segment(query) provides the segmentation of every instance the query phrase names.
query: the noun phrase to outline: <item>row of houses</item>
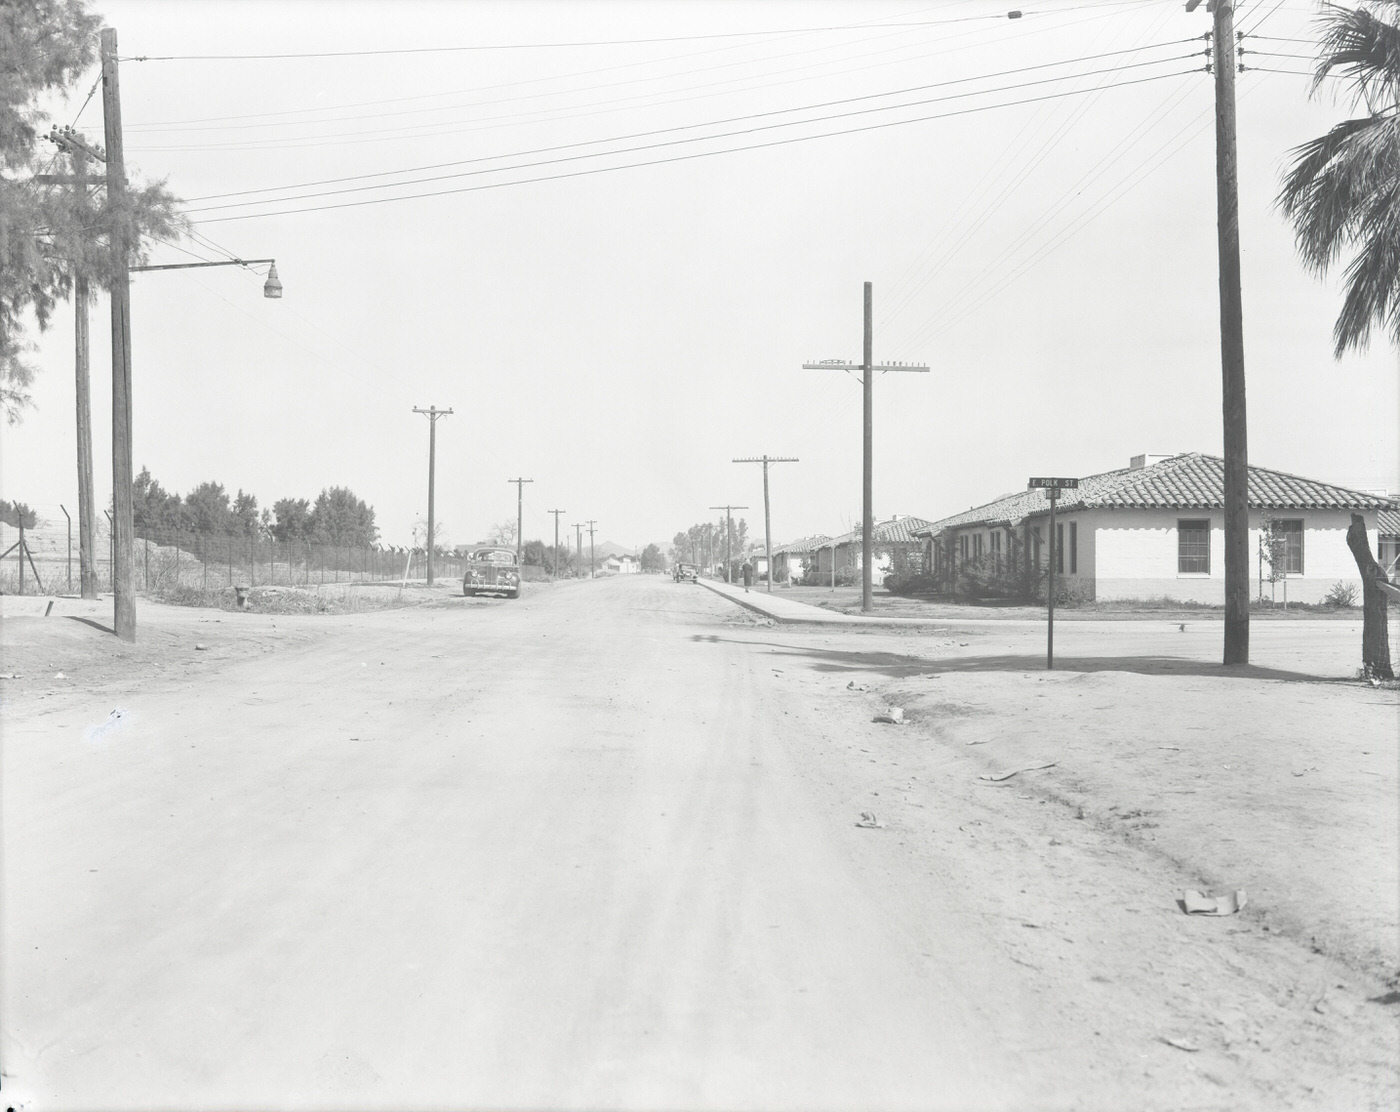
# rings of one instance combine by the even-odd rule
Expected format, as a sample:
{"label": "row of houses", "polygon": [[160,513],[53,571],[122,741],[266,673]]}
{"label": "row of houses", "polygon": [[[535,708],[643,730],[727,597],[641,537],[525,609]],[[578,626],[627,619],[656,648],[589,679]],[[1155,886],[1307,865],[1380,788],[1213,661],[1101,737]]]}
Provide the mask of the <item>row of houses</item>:
{"label": "row of houses", "polygon": [[[1060,491],[1055,514],[1054,561],[1059,590],[1085,600],[1165,598],[1214,604],[1224,601],[1224,466],[1219,456],[1196,453],[1134,456],[1125,468],[1079,478],[1077,488]],[[1360,589],[1357,568],[1344,539],[1353,513],[1362,515],[1376,558],[1394,574],[1400,558],[1400,502],[1381,493],[1354,490],[1261,467],[1248,468],[1251,594],[1269,594],[1283,588],[1292,602],[1320,602],[1338,582]],[[1043,593],[1050,556],[1050,501],[1044,489],[1018,491],[938,520],[901,516],[876,524],[871,547],[877,555],[873,573],[878,584],[887,575],[926,575],[940,589],[974,595]],[[861,539],[857,531],[838,537],[809,537],[774,549],[775,578],[824,583],[846,568],[859,575]],[[1274,538],[1274,561],[1266,559],[1265,532]]]}

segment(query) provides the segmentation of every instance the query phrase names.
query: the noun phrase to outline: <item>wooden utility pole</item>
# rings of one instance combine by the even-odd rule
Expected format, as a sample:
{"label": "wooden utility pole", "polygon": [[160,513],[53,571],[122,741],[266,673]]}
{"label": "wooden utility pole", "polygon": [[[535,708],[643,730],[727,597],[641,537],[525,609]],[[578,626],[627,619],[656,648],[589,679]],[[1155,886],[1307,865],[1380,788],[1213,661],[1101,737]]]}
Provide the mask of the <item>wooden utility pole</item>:
{"label": "wooden utility pole", "polygon": [[771,594],[773,577],[772,572],[770,515],[768,468],[771,463],[798,462],[797,457],[769,457],[765,455],[759,457],[745,457],[731,460],[736,463],[749,462],[757,462],[763,464],[765,543],[765,558],[767,566],[767,589]]}
{"label": "wooden utility pole", "polygon": [[559,576],[559,518],[561,514],[568,511],[560,509],[552,509],[545,512],[554,515],[554,578],[557,580]]}
{"label": "wooden utility pole", "polygon": [[430,425],[430,443],[428,489],[428,516],[426,549],[427,553],[426,567],[427,585],[432,588],[434,581],[435,516],[435,429],[437,418],[454,413],[452,409],[437,410],[435,406],[430,406],[427,410],[415,407],[413,412],[428,416]]}
{"label": "wooden utility pole", "polygon": [[872,283],[864,282],[864,333],[862,362],[858,365],[841,360],[829,360],[804,364],[804,369],[826,369],[861,370],[863,385],[862,554],[862,612],[869,613],[873,608],[872,574],[874,521],[873,516],[873,376],[876,371],[929,372],[928,366],[895,363],[879,365],[873,363],[873,296]]}
{"label": "wooden utility pole", "polygon": [[[73,264],[75,328],[75,383],[79,529],[80,593],[83,599],[97,599],[97,578],[95,568],[96,533],[90,398],[89,280],[82,259],[74,259]],[[90,157],[104,162],[105,154],[99,149],[90,148],[72,127],[60,129],[55,124],[47,138],[71,157],[72,175],[38,175],[36,180],[48,184],[70,185],[77,189],[83,212],[87,211],[87,193],[89,186],[99,184],[101,180],[88,177],[87,166]]]}
{"label": "wooden utility pole", "polygon": [[[1242,310],[1235,91],[1237,48],[1234,26],[1234,0],[1215,0],[1213,7],[1213,64],[1216,104],[1216,160],[1223,435],[1223,521],[1225,596],[1223,664],[1247,664],[1249,660],[1249,586],[1247,421]],[[1186,0],[1186,12],[1194,11],[1201,0]]]}
{"label": "wooden utility pole", "polygon": [[711,510],[721,509],[725,510],[725,546],[726,558],[724,578],[725,582],[730,582],[730,576],[732,556],[731,551],[732,513],[733,509],[749,509],[745,506],[724,505],[726,506],[710,506]]}
{"label": "wooden utility pole", "polygon": [[595,546],[594,539],[596,520],[588,520],[587,527],[590,538],[590,579],[595,578]]}
{"label": "wooden utility pole", "polygon": [[582,551],[581,536],[584,525],[576,522],[573,527],[576,529],[576,557],[580,570],[582,561]]}
{"label": "wooden utility pole", "polygon": [[119,639],[136,641],[134,555],[132,411],[132,360],[129,266],[130,254],[127,190],[124,163],[116,30],[104,27],[100,34],[108,206],[111,213],[110,244],[112,259],[110,291],[112,365],[113,557],[114,630]]}
{"label": "wooden utility pole", "polygon": [[516,552],[517,565],[521,564],[521,557],[523,541],[523,484],[533,482],[533,479],[518,478],[506,480],[517,485],[518,497],[517,537]]}

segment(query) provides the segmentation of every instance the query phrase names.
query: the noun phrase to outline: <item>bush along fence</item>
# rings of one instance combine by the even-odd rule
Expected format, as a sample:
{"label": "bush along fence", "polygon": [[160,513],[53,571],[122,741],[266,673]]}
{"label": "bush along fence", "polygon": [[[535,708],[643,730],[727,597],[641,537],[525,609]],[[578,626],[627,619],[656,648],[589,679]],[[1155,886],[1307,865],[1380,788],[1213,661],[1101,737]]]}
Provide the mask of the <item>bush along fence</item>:
{"label": "bush along fence", "polygon": [[[133,565],[136,591],[156,597],[177,589],[214,590],[239,586],[312,586],[426,579],[427,551],[386,546],[337,545],[208,534],[176,533],[135,537]],[[42,530],[26,531],[26,544],[0,559],[0,593],[52,594],[73,593],[79,581],[79,553],[59,535],[52,544],[40,543]],[[113,558],[109,532],[102,528],[93,568],[98,591],[111,591]],[[460,579],[465,569],[463,559],[448,551],[437,551],[433,560],[434,580]],[[16,556],[26,560],[23,576]]]}

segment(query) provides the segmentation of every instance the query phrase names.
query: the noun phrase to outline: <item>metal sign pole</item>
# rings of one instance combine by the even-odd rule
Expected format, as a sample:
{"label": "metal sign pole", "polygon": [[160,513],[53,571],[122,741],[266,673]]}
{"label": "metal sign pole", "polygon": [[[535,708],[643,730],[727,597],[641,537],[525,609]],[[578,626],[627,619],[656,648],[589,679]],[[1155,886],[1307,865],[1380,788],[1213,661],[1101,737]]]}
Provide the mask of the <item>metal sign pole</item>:
{"label": "metal sign pole", "polygon": [[1049,568],[1047,599],[1047,670],[1053,670],[1053,641],[1055,594],[1056,552],[1056,524],[1055,519],[1059,490],[1051,487],[1047,492],[1050,503],[1048,548]]}
{"label": "metal sign pole", "polygon": [[1054,620],[1056,557],[1056,507],[1061,489],[1077,489],[1079,479],[1066,477],[1032,477],[1028,483],[1028,489],[1044,489],[1050,504],[1049,519],[1048,555],[1049,559],[1047,597],[1047,670],[1053,670],[1053,626]]}

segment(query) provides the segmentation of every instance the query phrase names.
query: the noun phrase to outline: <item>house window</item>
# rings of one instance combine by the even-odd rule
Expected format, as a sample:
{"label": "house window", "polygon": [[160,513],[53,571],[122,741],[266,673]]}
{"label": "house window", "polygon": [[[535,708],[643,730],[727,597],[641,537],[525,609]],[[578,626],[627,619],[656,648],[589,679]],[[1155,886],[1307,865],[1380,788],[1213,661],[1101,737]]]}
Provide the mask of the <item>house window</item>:
{"label": "house window", "polygon": [[1178,574],[1210,574],[1210,520],[1199,520],[1183,519],[1178,521]]}
{"label": "house window", "polygon": [[1378,559],[1381,565],[1386,571],[1387,575],[1393,579],[1400,569],[1395,566],[1400,559],[1400,536],[1378,536]]}
{"label": "house window", "polygon": [[968,558],[968,537],[965,533],[959,536],[959,550],[961,558],[964,563]]}
{"label": "house window", "polygon": [[983,554],[983,546],[984,540],[983,535],[979,533],[974,536],[973,541],[973,550],[974,558],[980,559]]}
{"label": "house window", "polygon": [[1057,523],[1055,539],[1055,570],[1057,574],[1063,574],[1065,569],[1064,549],[1065,533],[1065,526],[1061,523]]}
{"label": "house window", "polygon": [[1077,574],[1077,522],[1071,522],[1069,526],[1069,548],[1070,574]]}
{"label": "house window", "polygon": [[1283,565],[1280,570],[1289,575],[1300,575],[1304,573],[1304,522],[1300,519],[1287,519],[1276,522],[1283,542]]}

